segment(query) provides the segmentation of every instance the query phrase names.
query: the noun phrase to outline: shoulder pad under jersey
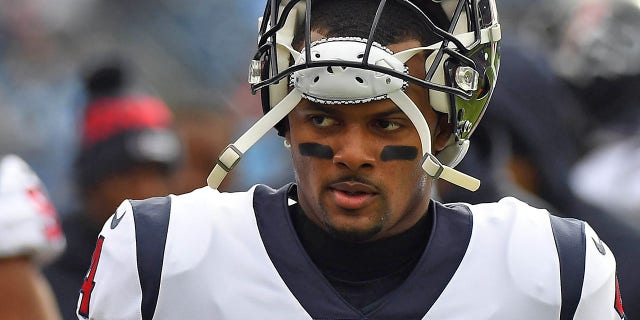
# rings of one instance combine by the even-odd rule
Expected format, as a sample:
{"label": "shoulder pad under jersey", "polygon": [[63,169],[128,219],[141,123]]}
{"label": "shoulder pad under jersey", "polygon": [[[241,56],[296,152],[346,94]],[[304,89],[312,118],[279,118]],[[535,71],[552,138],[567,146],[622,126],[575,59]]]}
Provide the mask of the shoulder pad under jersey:
{"label": "shoulder pad under jersey", "polygon": [[14,155],[8,155],[0,158],[0,258],[4,257],[25,255],[30,257],[38,263],[46,263],[52,261],[64,250],[66,243],[55,209],[48,196],[42,183],[26,162]]}

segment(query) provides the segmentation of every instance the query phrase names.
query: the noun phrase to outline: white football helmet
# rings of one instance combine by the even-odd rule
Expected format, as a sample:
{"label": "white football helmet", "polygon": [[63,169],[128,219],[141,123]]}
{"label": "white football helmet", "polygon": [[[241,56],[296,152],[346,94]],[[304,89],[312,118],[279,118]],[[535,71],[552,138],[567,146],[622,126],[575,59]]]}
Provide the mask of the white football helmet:
{"label": "white football helmet", "polygon": [[[347,34],[341,37],[333,37],[311,42],[312,4],[323,0],[268,0],[264,15],[259,21],[258,49],[251,63],[249,78],[253,94],[260,91],[265,115],[234,143],[224,150],[207,181],[212,188],[217,188],[226,174],[233,168],[248,149],[274,125],[282,136],[284,128],[279,123],[303,98],[325,104],[352,104],[390,98],[410,119],[418,131],[422,146],[422,167],[432,178],[441,178],[470,190],[479,188],[479,181],[452,168],[463,159],[469,145],[469,138],[483,115],[495,86],[499,63],[499,42],[501,35],[495,0],[379,0],[368,39]],[[379,18],[392,1],[404,6],[419,18],[423,27],[440,40],[435,43],[394,53],[374,40]],[[447,114],[454,132],[447,147],[436,156],[431,154],[430,132],[422,113],[404,92],[408,81],[429,89],[430,103],[436,111]],[[427,57],[425,64],[426,79],[410,76],[404,63],[416,54],[423,52]],[[433,21],[433,11],[443,12],[448,20],[447,25],[436,25]],[[296,34],[304,34],[304,49],[296,51],[293,42]]]}

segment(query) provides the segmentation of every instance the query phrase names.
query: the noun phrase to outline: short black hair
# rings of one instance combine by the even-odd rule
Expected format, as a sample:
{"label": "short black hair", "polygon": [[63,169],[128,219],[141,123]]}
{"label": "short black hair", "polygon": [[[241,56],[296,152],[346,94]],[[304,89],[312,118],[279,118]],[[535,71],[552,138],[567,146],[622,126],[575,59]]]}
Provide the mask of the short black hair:
{"label": "short black hair", "polygon": [[[374,18],[380,2],[379,0],[313,0],[311,7],[311,28],[320,32],[329,37],[347,36],[352,37],[368,38]],[[396,0],[388,0],[378,23],[377,29],[373,40],[384,45],[415,39],[420,41],[422,45],[428,45],[439,41],[427,27],[423,21],[404,4]],[[419,0],[414,2],[437,26],[443,29],[448,29],[449,20],[440,4],[429,0]],[[304,31],[301,27],[294,39],[294,44],[301,44],[304,36]]]}

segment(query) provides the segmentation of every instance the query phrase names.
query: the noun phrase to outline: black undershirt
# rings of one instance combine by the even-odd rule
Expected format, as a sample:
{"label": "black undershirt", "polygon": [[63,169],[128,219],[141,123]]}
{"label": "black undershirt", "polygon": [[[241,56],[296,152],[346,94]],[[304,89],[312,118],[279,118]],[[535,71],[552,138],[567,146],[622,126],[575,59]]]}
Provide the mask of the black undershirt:
{"label": "black undershirt", "polygon": [[426,214],[413,227],[402,233],[388,238],[364,243],[354,243],[341,240],[333,237],[307,218],[298,204],[289,207],[293,223],[299,238],[309,256],[325,277],[342,297],[353,306],[365,313],[376,308],[381,300],[385,295],[401,285],[409,275],[422,255],[427,244],[433,223],[431,214]]}

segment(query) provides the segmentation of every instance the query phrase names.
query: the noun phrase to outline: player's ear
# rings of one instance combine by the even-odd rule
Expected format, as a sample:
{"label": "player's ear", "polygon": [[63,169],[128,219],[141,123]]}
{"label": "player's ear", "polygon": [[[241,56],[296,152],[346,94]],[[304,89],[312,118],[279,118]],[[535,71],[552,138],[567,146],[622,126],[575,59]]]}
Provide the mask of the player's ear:
{"label": "player's ear", "polygon": [[434,129],[434,135],[433,140],[432,147],[435,152],[438,152],[444,149],[448,144],[453,131],[452,130],[452,124],[448,120],[448,116],[442,113],[438,113],[438,117],[436,125]]}

